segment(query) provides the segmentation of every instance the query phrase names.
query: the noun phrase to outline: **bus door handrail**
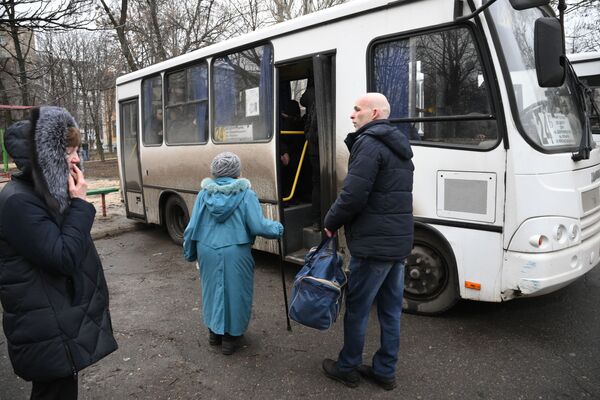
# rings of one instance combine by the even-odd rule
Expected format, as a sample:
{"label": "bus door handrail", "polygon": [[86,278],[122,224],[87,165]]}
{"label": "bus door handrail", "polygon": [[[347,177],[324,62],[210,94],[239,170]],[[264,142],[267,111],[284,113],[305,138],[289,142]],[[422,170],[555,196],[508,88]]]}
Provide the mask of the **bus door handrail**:
{"label": "bus door handrail", "polygon": [[[308,143],[307,139],[304,144],[294,179],[290,194],[286,197],[281,200],[285,202],[291,200],[294,196],[297,184],[306,153]],[[304,134],[304,131],[280,131],[280,135],[297,135]]]}

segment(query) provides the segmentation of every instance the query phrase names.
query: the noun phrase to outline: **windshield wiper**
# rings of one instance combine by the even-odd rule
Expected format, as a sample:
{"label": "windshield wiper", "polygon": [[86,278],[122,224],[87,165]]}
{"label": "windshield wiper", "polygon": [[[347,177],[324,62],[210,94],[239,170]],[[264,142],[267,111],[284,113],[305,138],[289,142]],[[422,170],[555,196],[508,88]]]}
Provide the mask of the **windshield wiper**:
{"label": "windshield wiper", "polygon": [[565,57],[563,57],[564,62],[567,64],[576,85],[579,90],[577,91],[580,104],[582,104],[584,113],[584,125],[580,145],[577,153],[572,153],[572,160],[577,162],[585,159],[589,159],[591,151],[595,146],[595,143],[591,140],[592,136],[592,132],[590,120],[592,117],[588,107],[588,98],[592,106],[592,110],[598,115],[598,110],[593,100],[593,92],[588,86],[581,82],[576,74],[570,61]]}

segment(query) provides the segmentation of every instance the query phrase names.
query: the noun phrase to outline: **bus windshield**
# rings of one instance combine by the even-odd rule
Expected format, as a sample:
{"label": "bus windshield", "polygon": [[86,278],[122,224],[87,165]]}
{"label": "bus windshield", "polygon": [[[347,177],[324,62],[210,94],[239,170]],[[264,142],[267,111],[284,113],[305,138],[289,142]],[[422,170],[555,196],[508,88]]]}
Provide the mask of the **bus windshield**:
{"label": "bus windshield", "polygon": [[536,19],[546,16],[541,9],[535,8],[519,11],[513,9],[508,0],[500,0],[490,7],[491,20],[498,36],[498,41],[509,77],[507,77],[508,90],[511,94],[512,108],[520,131],[533,146],[545,152],[569,152],[577,150],[581,140],[584,124],[583,107],[579,103],[575,81],[568,71],[563,86],[556,88],[543,88],[538,85],[535,67],[534,46],[534,27]]}

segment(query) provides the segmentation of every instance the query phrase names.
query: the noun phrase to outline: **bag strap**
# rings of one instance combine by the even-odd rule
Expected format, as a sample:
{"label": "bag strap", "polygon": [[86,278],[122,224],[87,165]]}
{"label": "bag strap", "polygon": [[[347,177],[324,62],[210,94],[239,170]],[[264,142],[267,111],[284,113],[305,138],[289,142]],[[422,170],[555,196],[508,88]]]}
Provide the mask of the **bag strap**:
{"label": "bag strap", "polygon": [[319,251],[325,247],[330,247],[333,251],[333,252],[337,251],[338,244],[337,241],[337,237],[325,237],[321,242],[313,254],[311,255],[309,260],[312,260],[315,255],[319,253]]}

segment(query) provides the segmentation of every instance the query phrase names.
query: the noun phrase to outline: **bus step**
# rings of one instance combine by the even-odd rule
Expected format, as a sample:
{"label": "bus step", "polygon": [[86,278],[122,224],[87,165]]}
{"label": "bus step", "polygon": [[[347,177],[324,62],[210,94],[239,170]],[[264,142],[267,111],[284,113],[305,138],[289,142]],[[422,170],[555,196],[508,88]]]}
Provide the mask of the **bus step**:
{"label": "bus step", "polygon": [[296,264],[302,265],[305,261],[305,256],[307,252],[311,249],[307,248],[304,248],[296,251],[290,254],[289,254],[285,257],[285,261],[287,261]]}
{"label": "bus step", "polygon": [[309,249],[320,244],[322,238],[321,235],[321,231],[315,231],[310,227],[304,227],[302,231],[303,241],[303,247]]}

